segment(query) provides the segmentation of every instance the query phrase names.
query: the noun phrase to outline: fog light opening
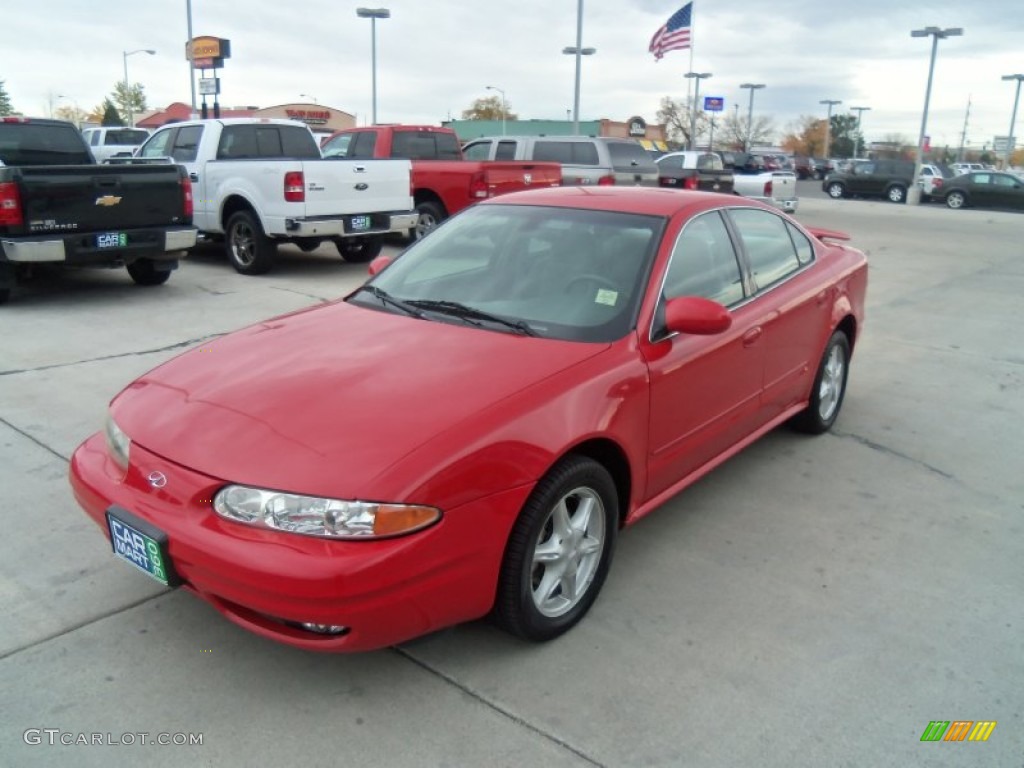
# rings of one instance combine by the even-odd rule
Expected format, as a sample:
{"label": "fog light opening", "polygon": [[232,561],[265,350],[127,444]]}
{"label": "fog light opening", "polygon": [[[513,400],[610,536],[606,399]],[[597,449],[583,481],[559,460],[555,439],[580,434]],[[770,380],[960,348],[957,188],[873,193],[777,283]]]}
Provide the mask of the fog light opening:
{"label": "fog light opening", "polygon": [[303,622],[300,626],[306,630],[314,633],[328,635],[340,635],[345,634],[349,631],[349,627],[340,625],[331,625],[308,622]]}

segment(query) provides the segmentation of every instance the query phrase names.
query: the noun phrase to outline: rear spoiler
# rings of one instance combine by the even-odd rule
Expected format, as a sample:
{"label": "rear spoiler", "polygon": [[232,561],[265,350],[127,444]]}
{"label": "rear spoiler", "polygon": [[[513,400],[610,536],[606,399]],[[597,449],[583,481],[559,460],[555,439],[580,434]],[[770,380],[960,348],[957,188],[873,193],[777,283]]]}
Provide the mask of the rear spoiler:
{"label": "rear spoiler", "polygon": [[814,227],[806,227],[807,230],[815,237],[822,241],[829,240],[849,241],[851,238],[849,234],[833,230]]}

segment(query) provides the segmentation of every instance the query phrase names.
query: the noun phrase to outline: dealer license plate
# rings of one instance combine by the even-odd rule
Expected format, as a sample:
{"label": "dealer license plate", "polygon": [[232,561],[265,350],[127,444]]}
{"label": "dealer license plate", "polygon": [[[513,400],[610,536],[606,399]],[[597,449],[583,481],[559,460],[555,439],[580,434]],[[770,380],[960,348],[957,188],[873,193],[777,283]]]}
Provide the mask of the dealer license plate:
{"label": "dealer license plate", "polygon": [[111,232],[96,235],[96,247],[101,249],[106,248],[126,247],[128,244],[128,237],[126,233],[122,232]]}
{"label": "dealer license plate", "polygon": [[165,586],[175,586],[178,581],[171,564],[167,549],[167,536],[160,530],[124,510],[115,508],[106,511],[106,515],[114,553]]}
{"label": "dealer license plate", "polygon": [[352,216],[350,225],[352,231],[364,231],[371,228],[372,221],[370,216],[361,215],[363,216]]}

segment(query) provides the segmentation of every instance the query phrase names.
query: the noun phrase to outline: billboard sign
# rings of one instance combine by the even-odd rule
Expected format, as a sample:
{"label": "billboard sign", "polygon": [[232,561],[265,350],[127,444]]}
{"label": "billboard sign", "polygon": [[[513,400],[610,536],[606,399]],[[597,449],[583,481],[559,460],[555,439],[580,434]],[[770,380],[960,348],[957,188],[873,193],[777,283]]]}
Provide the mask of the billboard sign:
{"label": "billboard sign", "polygon": [[704,111],[717,112],[723,111],[724,107],[724,97],[706,96],[704,98]]}

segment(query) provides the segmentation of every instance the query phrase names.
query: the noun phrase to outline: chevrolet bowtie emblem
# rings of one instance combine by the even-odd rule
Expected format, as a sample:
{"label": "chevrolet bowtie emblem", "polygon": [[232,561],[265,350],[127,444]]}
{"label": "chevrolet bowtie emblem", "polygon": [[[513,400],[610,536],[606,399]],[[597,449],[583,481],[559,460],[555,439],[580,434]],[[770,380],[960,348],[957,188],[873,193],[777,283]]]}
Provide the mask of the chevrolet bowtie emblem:
{"label": "chevrolet bowtie emblem", "polygon": [[106,195],[97,198],[94,205],[108,207],[116,205],[120,203],[122,199],[120,196]]}

